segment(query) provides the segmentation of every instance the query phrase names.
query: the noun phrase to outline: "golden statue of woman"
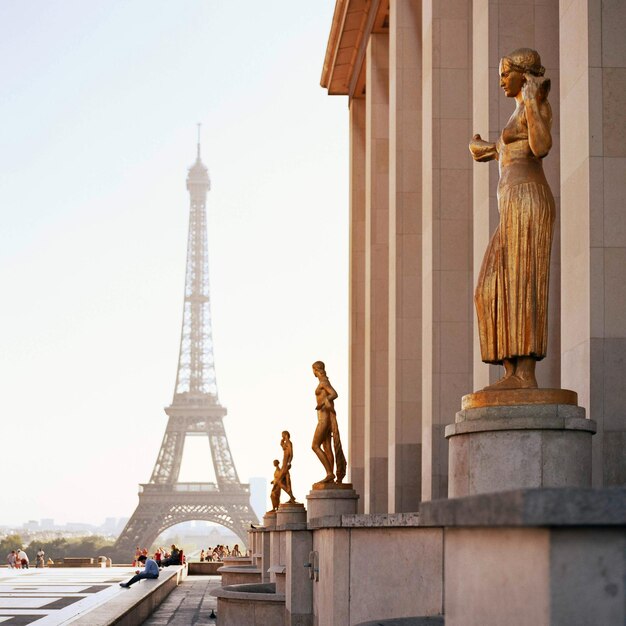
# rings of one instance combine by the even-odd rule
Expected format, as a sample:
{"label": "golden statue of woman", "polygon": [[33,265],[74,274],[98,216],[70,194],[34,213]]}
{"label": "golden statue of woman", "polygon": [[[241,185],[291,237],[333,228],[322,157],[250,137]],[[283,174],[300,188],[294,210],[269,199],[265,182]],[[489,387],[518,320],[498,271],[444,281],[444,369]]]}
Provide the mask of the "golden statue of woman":
{"label": "golden statue of woman", "polygon": [[[336,483],[341,484],[346,472],[346,460],[342,448],[334,405],[334,400],[339,396],[330,383],[325,370],[325,364],[321,361],[316,361],[312,367],[314,375],[318,378],[318,385],[315,392],[318,423],[313,437],[312,448],[326,470],[326,477],[318,483],[333,483],[336,477]],[[336,461],[336,476],[333,470]]]}
{"label": "golden statue of woman", "polygon": [[491,144],[475,134],[469,147],[475,161],[498,160],[500,176],[497,193],[500,222],[486,250],[475,293],[482,360],[487,363],[502,364],[505,370],[503,378],[485,389],[536,388],[535,364],[545,357],[547,345],[547,314],[550,256],[555,216],[554,199],[543,172],[542,161],[552,146],[551,130],[552,112],[547,98],[551,82],[543,77],[545,70],[536,51],[522,47],[500,60],[500,84],[506,96],[515,99],[516,107],[497,141]]}

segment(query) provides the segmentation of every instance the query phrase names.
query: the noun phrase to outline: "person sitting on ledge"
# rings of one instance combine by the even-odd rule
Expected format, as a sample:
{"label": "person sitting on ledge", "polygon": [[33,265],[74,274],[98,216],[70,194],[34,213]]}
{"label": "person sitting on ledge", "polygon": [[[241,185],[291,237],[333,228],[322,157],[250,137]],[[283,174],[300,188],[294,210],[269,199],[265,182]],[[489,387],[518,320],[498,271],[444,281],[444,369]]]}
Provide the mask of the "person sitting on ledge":
{"label": "person sitting on ledge", "polygon": [[166,567],[170,565],[178,565],[182,564],[182,551],[174,544],[172,544],[171,549],[171,553],[169,557],[161,561],[161,567]]}
{"label": "person sitting on ledge", "polygon": [[144,569],[141,573],[138,569],[135,575],[126,583],[120,583],[120,587],[128,588],[135,583],[143,579],[155,579],[159,577],[159,568],[157,564],[153,559],[149,558],[144,555],[140,555],[137,560],[140,564],[144,565]]}

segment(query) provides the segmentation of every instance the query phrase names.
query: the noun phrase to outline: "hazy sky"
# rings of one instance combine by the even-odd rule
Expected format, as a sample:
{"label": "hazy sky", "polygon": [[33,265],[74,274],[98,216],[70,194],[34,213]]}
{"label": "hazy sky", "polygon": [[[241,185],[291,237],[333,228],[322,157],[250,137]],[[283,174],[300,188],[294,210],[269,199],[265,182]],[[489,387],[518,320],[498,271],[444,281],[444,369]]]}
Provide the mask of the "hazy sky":
{"label": "hazy sky", "polygon": [[[202,122],[202,153],[213,183],[208,199],[209,252],[216,367],[220,400],[228,409],[225,425],[240,478],[271,476],[282,429],[291,430],[295,453],[291,479],[299,502],[325,472],[309,447],[316,421],[312,363],[321,358],[340,397],[335,404],[347,448],[348,112],[345,98],[330,98],[318,84],[335,0],[54,0],[0,0],[0,294],[0,380],[2,403],[0,422],[0,525],[51,516],[58,521],[102,522],[105,516],[130,516],[136,507],[138,482],[148,482],[168,419],[162,409],[172,401],[179,347],[188,218],[187,168],[195,161],[196,122]],[[181,480],[211,480],[212,470],[207,442],[194,440],[182,469]]]}

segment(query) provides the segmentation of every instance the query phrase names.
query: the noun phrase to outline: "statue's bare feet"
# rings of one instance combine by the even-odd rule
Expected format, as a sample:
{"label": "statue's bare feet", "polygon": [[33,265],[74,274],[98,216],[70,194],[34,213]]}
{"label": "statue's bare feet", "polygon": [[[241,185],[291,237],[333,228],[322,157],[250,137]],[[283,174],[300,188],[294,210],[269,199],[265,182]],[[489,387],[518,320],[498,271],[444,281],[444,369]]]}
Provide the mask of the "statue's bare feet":
{"label": "statue's bare feet", "polygon": [[496,382],[488,386],[487,386],[482,390],[486,391],[493,391],[509,389],[516,389],[521,387],[520,381],[513,375],[511,376],[506,376],[502,378]]}
{"label": "statue's bare feet", "polygon": [[325,478],[315,484],[324,484],[333,483],[335,479],[335,475],[331,473],[325,477]]}
{"label": "statue's bare feet", "polygon": [[536,379],[534,376],[528,377],[523,376],[516,374],[515,377],[519,383],[518,388],[538,388],[538,384]]}
{"label": "statue's bare feet", "polygon": [[515,372],[516,360],[509,358],[503,359],[503,364],[505,371],[504,376],[494,383],[484,388],[483,387],[483,391],[487,390],[493,390],[503,388],[512,388],[507,386],[511,383],[505,382],[512,378]]}
{"label": "statue's bare feet", "polygon": [[505,388],[511,388],[506,386],[512,377],[512,375],[505,375],[494,383],[483,388],[482,391],[488,391],[500,389]]}
{"label": "statue's bare feet", "polygon": [[488,391],[515,389],[536,388],[538,387],[536,379],[525,379],[516,374],[509,377],[504,377],[495,383],[484,388],[483,390]]}

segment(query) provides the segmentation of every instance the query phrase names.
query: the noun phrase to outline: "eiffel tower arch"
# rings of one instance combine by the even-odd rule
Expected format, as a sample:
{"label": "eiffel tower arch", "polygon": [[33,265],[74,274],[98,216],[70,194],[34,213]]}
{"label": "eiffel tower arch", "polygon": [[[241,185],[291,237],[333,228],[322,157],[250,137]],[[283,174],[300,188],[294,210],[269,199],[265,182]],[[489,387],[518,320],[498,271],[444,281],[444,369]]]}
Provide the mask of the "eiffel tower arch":
{"label": "eiffel tower arch", "polygon": [[[232,530],[246,546],[249,524],[259,522],[250,504],[249,486],[240,482],[222,421],[227,412],[218,399],[213,349],[210,303],[206,217],[206,197],[210,187],[208,171],[200,158],[200,140],[198,136],[197,158],[187,176],[187,188],[190,194],[190,213],[183,317],[176,385],[172,404],[164,410],[169,420],[149,483],[140,484],[138,506],[117,540],[115,548],[132,552],[136,546],[149,547],[163,530],[182,522],[200,520],[214,522]],[[188,436],[208,437],[216,482],[178,482],[185,441]]]}

